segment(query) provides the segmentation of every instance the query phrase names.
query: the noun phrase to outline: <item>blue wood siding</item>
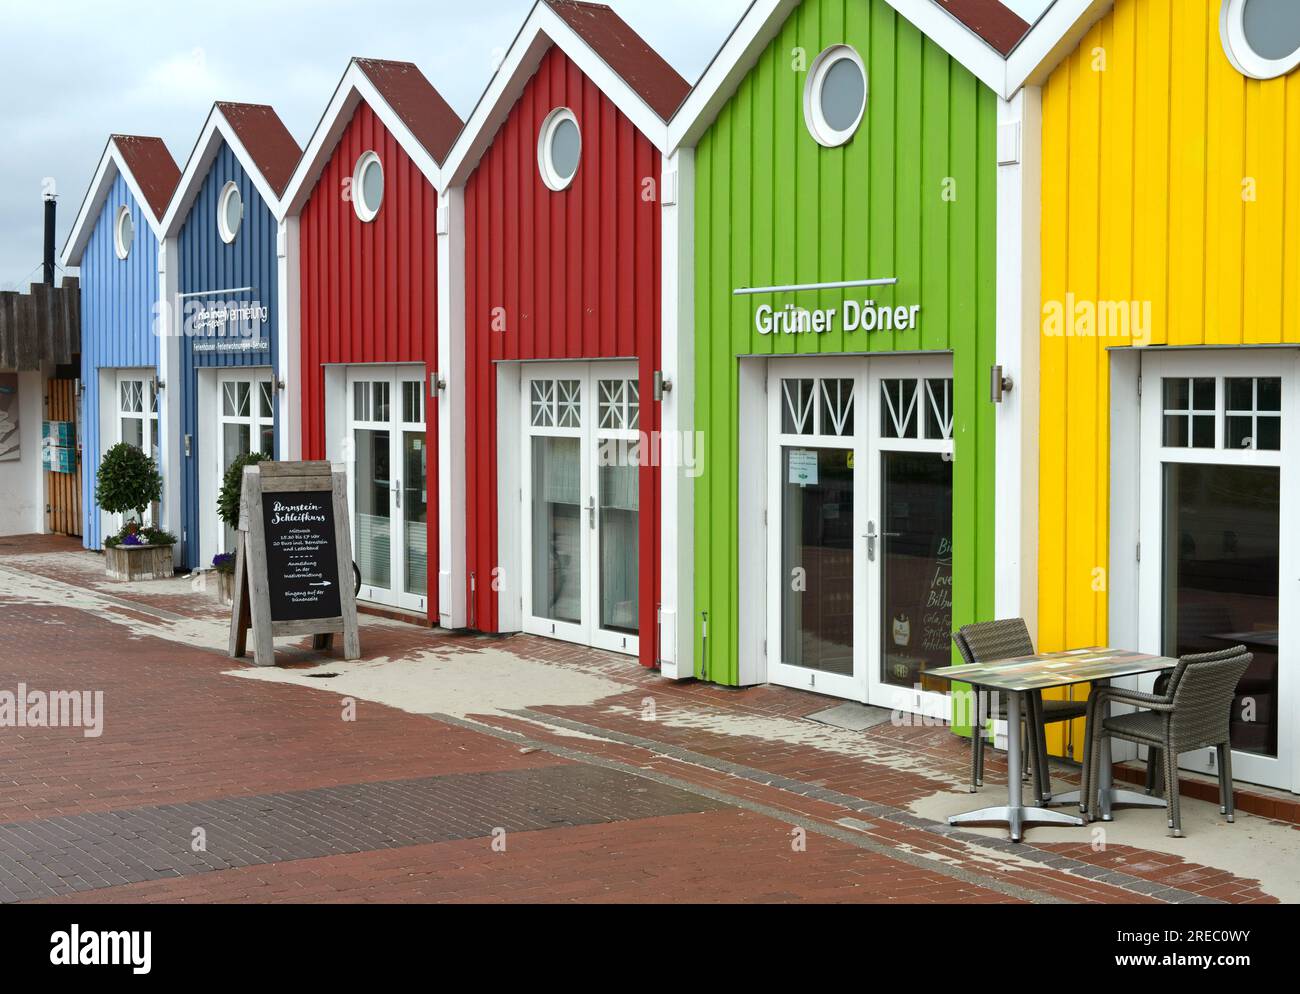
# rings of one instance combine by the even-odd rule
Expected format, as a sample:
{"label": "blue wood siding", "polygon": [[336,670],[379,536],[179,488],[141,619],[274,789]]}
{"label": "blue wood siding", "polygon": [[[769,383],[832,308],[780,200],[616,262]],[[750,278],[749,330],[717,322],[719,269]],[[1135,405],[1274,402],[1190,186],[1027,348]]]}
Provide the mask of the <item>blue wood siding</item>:
{"label": "blue wood siding", "polygon": [[[101,512],[94,500],[95,483],[104,447],[101,440],[115,437],[114,427],[100,425],[100,373],[101,369],[138,368],[158,374],[159,341],[154,329],[159,294],[158,273],[159,246],[144,209],[135,200],[123,178],[119,174],[101,213],[80,264],[82,296],[82,398],[84,546],[90,549],[102,549]],[[134,220],[135,236],[133,247],[126,260],[117,259],[113,231],[120,206],[129,206]]]}
{"label": "blue wood siding", "polygon": [[[211,522],[218,493],[200,493],[200,460],[211,459],[221,437],[216,411],[198,411],[198,378],[200,369],[254,367],[275,369],[278,313],[277,222],[249,176],[227,144],[222,144],[180,233],[178,287],[182,295],[181,318],[192,303],[254,304],[268,309],[268,320],[250,340],[257,348],[229,351],[240,342],[202,333],[186,334],[181,350],[182,400],[182,433],[193,437],[189,458],[181,451],[183,518],[186,535],[183,552],[183,564],[191,570],[200,566],[200,529]],[[237,183],[244,203],[244,219],[233,243],[227,245],[220,236],[218,217],[219,198],[228,182]],[[215,293],[248,287],[254,288],[247,293]],[[275,412],[278,420],[278,397]]]}

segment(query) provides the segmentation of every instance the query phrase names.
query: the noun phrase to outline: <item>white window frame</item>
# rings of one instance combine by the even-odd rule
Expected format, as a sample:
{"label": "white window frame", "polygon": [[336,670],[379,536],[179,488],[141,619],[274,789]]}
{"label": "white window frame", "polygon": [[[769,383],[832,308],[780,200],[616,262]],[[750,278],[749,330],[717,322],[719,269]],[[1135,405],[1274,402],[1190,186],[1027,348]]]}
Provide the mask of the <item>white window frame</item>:
{"label": "white window frame", "polygon": [[[1135,524],[1139,551],[1126,561],[1136,562],[1138,609],[1136,613],[1138,650],[1160,655],[1164,648],[1164,470],[1169,464],[1237,465],[1278,467],[1281,475],[1279,593],[1279,741],[1277,758],[1233,751],[1234,778],[1300,792],[1300,765],[1295,754],[1300,747],[1300,735],[1293,731],[1300,716],[1300,654],[1295,650],[1300,638],[1300,594],[1295,579],[1300,573],[1300,524],[1288,511],[1300,489],[1300,464],[1291,438],[1300,422],[1300,354],[1294,350],[1218,349],[1142,355],[1141,364],[1140,434],[1136,501],[1134,507],[1111,506],[1116,529],[1131,534]],[[1273,378],[1282,377],[1282,450],[1232,449],[1226,446],[1226,379]],[[1198,449],[1164,446],[1164,378],[1215,378],[1216,382],[1215,447]],[[1210,774],[1212,749],[1183,755],[1182,768]]]}
{"label": "white window frame", "polygon": [[1280,59],[1270,59],[1260,56],[1249,42],[1245,30],[1245,15],[1247,0],[1223,0],[1220,18],[1220,33],[1225,54],[1236,69],[1249,78],[1260,80],[1269,80],[1286,75],[1300,65],[1300,46],[1288,57]]}
{"label": "white window frame", "polygon": [[[118,260],[125,261],[133,248],[136,235],[134,216],[129,205],[121,205],[118,210],[115,218],[113,232],[115,253]],[[123,237],[123,224],[129,220],[132,226],[132,240],[130,245],[126,244]]]}
{"label": "white window frame", "polygon": [[[846,44],[838,44],[829,47],[820,54],[809,69],[804,92],[804,114],[805,124],[811,136],[823,147],[834,148],[846,145],[856,135],[864,119],[870,96],[869,76],[863,61],[856,49]],[[833,127],[824,116],[822,97],[824,85],[830,72],[836,65],[845,60],[851,61],[862,74],[864,91],[862,108],[851,126],[843,130]]]}
{"label": "white window frame", "polygon": [[[205,527],[200,543],[201,567],[206,567],[217,553],[234,553],[235,548],[225,548],[224,526],[217,513],[216,500],[224,479],[225,429],[230,424],[249,428],[250,451],[260,451],[256,446],[264,428],[274,432],[277,397],[272,371],[265,367],[217,369],[215,381],[215,435],[207,459],[207,472],[200,472],[200,491],[205,512],[201,517]],[[249,411],[247,415],[227,415],[225,408],[226,389],[245,383],[249,388]],[[269,388],[271,411],[270,417],[260,414],[261,391]],[[200,443],[200,453],[207,446]],[[274,458],[274,451],[267,455]]]}
{"label": "white window frame", "polygon": [[[555,192],[561,192],[569,188],[576,178],[581,168],[583,148],[583,134],[576,116],[572,110],[567,107],[555,108],[546,118],[539,131],[538,146],[538,166],[541,177],[548,188]],[[578,131],[579,149],[578,162],[572,174],[566,177],[555,168],[552,154],[554,135],[560,125],[566,121],[571,122]]]}
{"label": "white window frame", "polygon": [[[233,243],[242,227],[245,211],[245,205],[238,184],[233,181],[229,181],[225,185],[218,199],[217,216],[219,234],[223,242],[228,245]],[[233,230],[228,223],[227,208],[232,197],[238,197],[240,206],[239,219]]]}
{"label": "white window frame", "polygon": [[[155,445],[153,438],[155,426],[160,429],[159,404],[160,399],[154,370],[119,370],[113,377],[114,445],[126,442],[124,426],[127,421],[139,421],[144,454],[154,460],[161,473],[160,432],[159,445]],[[141,405],[141,411],[128,410],[123,398],[123,388],[138,388]],[[105,535],[115,533],[126,523],[127,517],[123,515],[109,515],[105,512],[110,524],[105,530]],[[160,516],[157,512],[158,505],[146,510],[142,524],[157,525]]]}
{"label": "white window frame", "polygon": [[[369,223],[374,221],[382,208],[387,192],[386,174],[381,158],[375,150],[368,150],[359,157],[353,174],[352,191],[352,199],[355,212],[362,222]],[[372,163],[378,166],[383,183],[378,204],[372,205],[366,202],[363,179],[367,170]]]}
{"label": "white window frame", "polygon": [[[630,380],[639,383],[636,364],[617,361],[569,363],[543,362],[524,364],[521,377],[521,441],[518,457],[521,470],[520,504],[522,631],[631,656],[639,655],[640,637],[601,627],[599,570],[600,551],[598,455],[601,441],[610,440],[639,442],[647,398],[639,397],[638,428],[599,426],[601,380]],[[582,520],[581,622],[574,624],[534,615],[532,574],[533,540],[532,501],[532,464],[533,438],[560,437],[580,439]],[[534,425],[532,405],[533,385],[548,381],[578,381],[581,385],[579,425]],[[640,556],[653,554],[652,550],[639,549]],[[638,590],[639,599],[648,595],[648,591]]]}

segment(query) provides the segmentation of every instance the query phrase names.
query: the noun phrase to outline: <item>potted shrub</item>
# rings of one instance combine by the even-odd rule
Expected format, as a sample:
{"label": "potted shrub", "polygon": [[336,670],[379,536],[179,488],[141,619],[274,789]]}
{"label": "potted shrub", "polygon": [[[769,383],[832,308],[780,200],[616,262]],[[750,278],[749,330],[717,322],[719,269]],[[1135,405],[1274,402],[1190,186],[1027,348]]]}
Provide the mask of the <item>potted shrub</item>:
{"label": "potted shrub", "polygon": [[154,461],[137,448],[122,442],[106,451],[98,471],[95,498],[100,507],[111,513],[124,516],[125,522],[117,533],[106,538],[104,542],[108,574],[111,578],[128,581],[169,578],[174,575],[173,550],[176,538],[163,530],[144,524],[145,510],[162,498],[162,478]]}
{"label": "potted shrub", "polygon": [[[242,484],[245,467],[272,459],[268,454],[258,452],[237,457],[226,470],[217,503],[218,515],[223,524],[233,530],[238,531],[242,499]],[[217,579],[216,588],[219,599],[228,604],[232,602],[233,598],[236,558],[233,553],[222,553],[213,558],[212,570]]]}

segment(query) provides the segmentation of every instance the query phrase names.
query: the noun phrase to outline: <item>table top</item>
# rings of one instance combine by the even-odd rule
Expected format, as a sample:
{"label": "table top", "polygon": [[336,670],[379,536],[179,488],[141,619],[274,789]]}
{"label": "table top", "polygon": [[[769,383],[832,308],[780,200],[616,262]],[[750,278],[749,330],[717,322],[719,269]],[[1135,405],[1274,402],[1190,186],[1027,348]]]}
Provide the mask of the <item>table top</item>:
{"label": "table top", "polygon": [[1278,649],[1280,632],[1276,630],[1244,632],[1220,634],[1212,634],[1207,637],[1233,645],[1242,644],[1248,647],[1252,646]]}
{"label": "table top", "polygon": [[1178,659],[1113,648],[1089,648],[1001,660],[981,664],[952,666],[923,671],[924,676],[1009,692],[1029,692],[1086,683],[1093,683],[1173,669],[1178,665]]}

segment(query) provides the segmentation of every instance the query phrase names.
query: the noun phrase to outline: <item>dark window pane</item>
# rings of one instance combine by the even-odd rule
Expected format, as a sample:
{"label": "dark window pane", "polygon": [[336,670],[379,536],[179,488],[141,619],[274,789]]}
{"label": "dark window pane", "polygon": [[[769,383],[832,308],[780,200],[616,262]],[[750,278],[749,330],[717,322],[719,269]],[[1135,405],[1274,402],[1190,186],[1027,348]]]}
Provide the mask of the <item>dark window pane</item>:
{"label": "dark window pane", "polygon": [[1282,382],[1280,378],[1262,378],[1257,381],[1258,387],[1257,410],[1281,412],[1281,386]]}
{"label": "dark window pane", "polygon": [[1166,410],[1173,411],[1189,409],[1189,381],[1184,378],[1165,378],[1164,383],[1164,406]]}
{"label": "dark window pane", "polygon": [[1227,417],[1226,422],[1227,437],[1225,443],[1226,448],[1233,450],[1248,449],[1254,446],[1253,438],[1254,422],[1253,417]]}
{"label": "dark window pane", "polygon": [[1254,410],[1254,380],[1247,378],[1231,378],[1226,381],[1227,396],[1226,407],[1228,411],[1247,412]]}
{"label": "dark window pane", "polygon": [[1172,656],[1219,650],[1244,643],[1255,657],[1240,685],[1232,708],[1232,739],[1235,750],[1277,756],[1279,712],[1278,655],[1279,610],[1280,474],[1279,468],[1170,464],[1165,470],[1164,652]]}
{"label": "dark window pane", "polygon": [[821,418],[821,433],[826,435],[841,436],[850,436],[854,434],[854,379],[834,379],[820,381],[820,394],[822,407]]}
{"label": "dark window pane", "polygon": [[1189,442],[1188,433],[1188,418],[1183,415],[1168,415],[1164,418],[1165,423],[1164,442],[1165,447],[1183,448],[1188,446]]}
{"label": "dark window pane", "polygon": [[1281,417],[1261,416],[1257,420],[1257,432],[1255,442],[1255,448],[1259,450],[1272,451],[1281,451]]}
{"label": "dark window pane", "polygon": [[1213,411],[1216,407],[1216,381],[1212,378],[1203,378],[1194,380],[1193,393],[1194,409],[1199,410]]}
{"label": "dark window pane", "polygon": [[1194,416],[1193,421],[1193,448],[1215,448],[1215,418],[1211,416]]}
{"label": "dark window pane", "polygon": [[782,433],[793,435],[814,435],[815,429],[813,410],[815,381],[808,379],[788,379],[782,381]]}

